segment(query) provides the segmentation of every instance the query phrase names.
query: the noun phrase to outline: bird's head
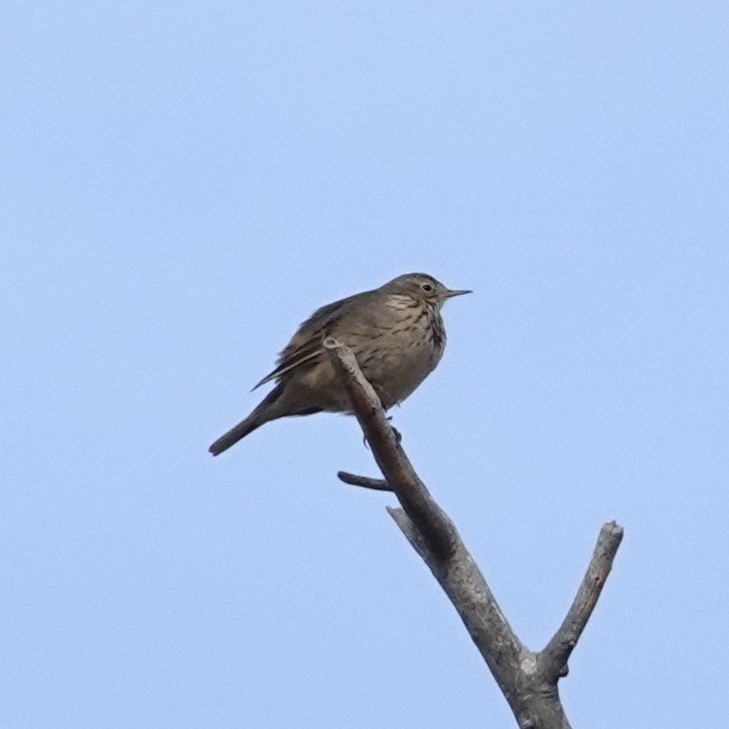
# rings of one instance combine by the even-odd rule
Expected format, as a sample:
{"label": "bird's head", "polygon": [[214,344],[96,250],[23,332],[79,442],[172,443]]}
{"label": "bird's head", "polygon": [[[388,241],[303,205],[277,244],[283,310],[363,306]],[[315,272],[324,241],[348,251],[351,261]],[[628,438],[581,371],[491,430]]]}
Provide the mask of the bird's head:
{"label": "bird's head", "polygon": [[465,294],[471,293],[471,290],[451,290],[430,275],[423,273],[408,273],[400,276],[387,283],[384,288],[388,289],[391,293],[409,296],[419,301],[423,301],[440,308],[448,299]]}

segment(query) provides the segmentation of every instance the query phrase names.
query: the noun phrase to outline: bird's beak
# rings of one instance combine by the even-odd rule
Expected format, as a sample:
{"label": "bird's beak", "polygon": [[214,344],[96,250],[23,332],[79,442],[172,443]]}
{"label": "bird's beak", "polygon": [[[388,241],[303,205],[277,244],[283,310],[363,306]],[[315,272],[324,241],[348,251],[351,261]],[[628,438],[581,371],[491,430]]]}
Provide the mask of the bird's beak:
{"label": "bird's beak", "polygon": [[445,294],[445,298],[447,299],[462,295],[469,294],[473,292],[472,290],[448,290]]}

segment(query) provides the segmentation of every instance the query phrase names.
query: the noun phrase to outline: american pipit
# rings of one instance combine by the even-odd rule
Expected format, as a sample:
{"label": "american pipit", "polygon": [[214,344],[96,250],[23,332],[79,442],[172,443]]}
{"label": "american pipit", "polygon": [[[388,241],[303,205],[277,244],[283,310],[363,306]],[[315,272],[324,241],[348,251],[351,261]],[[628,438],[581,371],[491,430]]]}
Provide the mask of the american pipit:
{"label": "american pipit", "polygon": [[323,340],[330,334],[352,350],[364,375],[378,394],[384,408],[388,409],[406,399],[435,368],[441,359],[446,343],[446,334],[440,312],[445,300],[471,291],[449,289],[427,274],[413,273],[400,276],[376,289],[358,294],[322,307],[303,323],[280,355],[275,369],[254,387],[276,380],[276,386],[252,412],[249,416],[213,443],[208,450],[216,456],[266,422],[287,416],[315,414],[322,411],[351,413],[351,405],[345,388],[336,375],[323,346]]}

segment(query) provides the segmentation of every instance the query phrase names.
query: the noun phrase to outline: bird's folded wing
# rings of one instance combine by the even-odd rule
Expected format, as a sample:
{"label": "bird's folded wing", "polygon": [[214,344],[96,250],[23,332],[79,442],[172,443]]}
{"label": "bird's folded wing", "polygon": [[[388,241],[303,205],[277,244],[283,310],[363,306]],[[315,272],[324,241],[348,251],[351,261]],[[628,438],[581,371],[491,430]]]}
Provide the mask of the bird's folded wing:
{"label": "bird's folded wing", "polygon": [[317,360],[324,355],[323,340],[329,334],[345,308],[357,296],[353,296],[333,303],[320,308],[307,320],[301,326],[289,343],[280,354],[276,368],[254,386],[254,390],[264,384],[279,379],[285,374],[305,363]]}
{"label": "bird's folded wing", "polygon": [[290,356],[282,357],[280,364],[270,373],[257,383],[252,389],[254,390],[267,383],[280,378],[286,373],[290,371],[304,363],[319,357],[324,353],[324,348],[319,340],[318,347],[309,352],[303,352],[304,347],[292,353]]}

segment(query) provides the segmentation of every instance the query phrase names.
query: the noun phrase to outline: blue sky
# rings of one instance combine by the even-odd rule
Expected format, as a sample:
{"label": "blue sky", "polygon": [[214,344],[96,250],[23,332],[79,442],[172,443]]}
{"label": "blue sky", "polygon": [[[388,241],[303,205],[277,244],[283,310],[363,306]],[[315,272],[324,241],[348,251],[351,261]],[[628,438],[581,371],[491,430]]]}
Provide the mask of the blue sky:
{"label": "blue sky", "polygon": [[512,726],[512,716],[448,601],[383,510],[393,497],[344,487],[334,478],[338,469],[377,474],[354,420],[330,415],[272,423],[214,461],[207,445],[257,404],[250,392],[299,323],[319,305],[421,269],[452,287],[476,291],[445,306],[449,347],[439,368],[394,415],[409,455],[440,503],[452,516],[521,638],[540,648],[562,619],[587,563],[601,523],[616,518],[627,530],[613,573],[560,689],[574,726],[701,726],[724,714],[725,681],[715,667],[729,648],[726,616],[729,406],[729,135],[729,8],[720,2],[536,3],[492,7],[482,3],[45,3],[27,0],[0,9],[0,241],[0,355],[5,385],[0,391],[2,649],[0,725],[14,728],[257,727],[261,729]]}

